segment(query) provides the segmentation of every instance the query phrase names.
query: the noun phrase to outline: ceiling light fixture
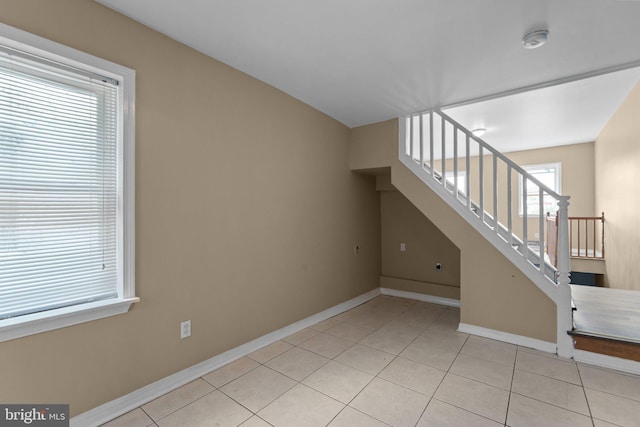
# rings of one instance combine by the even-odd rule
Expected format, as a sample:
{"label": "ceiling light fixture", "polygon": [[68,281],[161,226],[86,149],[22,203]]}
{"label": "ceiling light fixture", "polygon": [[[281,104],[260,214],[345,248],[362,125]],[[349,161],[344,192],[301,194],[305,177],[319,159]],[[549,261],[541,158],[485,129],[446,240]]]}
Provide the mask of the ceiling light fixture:
{"label": "ceiling light fixture", "polygon": [[527,49],[533,49],[538,48],[545,44],[548,38],[549,32],[548,30],[538,30],[527,34],[522,38],[523,47]]}
{"label": "ceiling light fixture", "polygon": [[479,137],[483,136],[486,133],[487,129],[485,128],[476,128],[471,131],[474,136]]}

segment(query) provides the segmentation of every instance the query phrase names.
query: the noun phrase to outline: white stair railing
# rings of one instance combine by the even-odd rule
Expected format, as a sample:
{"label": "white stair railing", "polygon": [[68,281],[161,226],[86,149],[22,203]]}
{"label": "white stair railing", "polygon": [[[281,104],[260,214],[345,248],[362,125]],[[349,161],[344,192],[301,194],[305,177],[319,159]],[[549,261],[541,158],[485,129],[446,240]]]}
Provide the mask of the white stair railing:
{"label": "white stair railing", "polygon": [[[437,110],[423,113],[415,113],[400,120],[400,160],[492,243],[499,250],[525,273],[558,307],[558,353],[566,357],[572,356],[572,342],[567,334],[572,328],[571,300],[569,284],[568,205],[569,197],[560,195],[534,177],[521,167],[441,111]],[[546,213],[558,211],[558,242],[557,269],[545,256],[545,235]]]}

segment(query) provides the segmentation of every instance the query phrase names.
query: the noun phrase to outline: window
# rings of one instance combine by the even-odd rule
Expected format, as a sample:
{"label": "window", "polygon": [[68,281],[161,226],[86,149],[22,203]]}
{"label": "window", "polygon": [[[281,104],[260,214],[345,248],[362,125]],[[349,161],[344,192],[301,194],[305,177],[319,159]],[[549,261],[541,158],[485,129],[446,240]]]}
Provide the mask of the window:
{"label": "window", "polygon": [[[561,163],[548,164],[523,166],[524,169],[535,178],[555,192],[561,194]],[[539,201],[540,197],[538,185],[528,180],[526,188],[527,190],[527,216],[535,216],[539,214]],[[545,193],[543,200],[543,204],[544,214],[548,213],[555,214],[558,208],[556,200]],[[521,175],[519,186],[519,214],[523,216],[523,184]]]}
{"label": "window", "polygon": [[133,245],[133,148],[133,113],[134,71],[3,25],[0,29],[0,266],[0,341],[125,312],[135,300]]}
{"label": "window", "polygon": [[[466,195],[466,171],[458,171],[458,180],[457,184],[458,186],[458,190],[462,195]],[[455,185],[455,176],[454,172],[447,172],[445,176],[446,180],[450,185],[451,190],[452,192]]]}

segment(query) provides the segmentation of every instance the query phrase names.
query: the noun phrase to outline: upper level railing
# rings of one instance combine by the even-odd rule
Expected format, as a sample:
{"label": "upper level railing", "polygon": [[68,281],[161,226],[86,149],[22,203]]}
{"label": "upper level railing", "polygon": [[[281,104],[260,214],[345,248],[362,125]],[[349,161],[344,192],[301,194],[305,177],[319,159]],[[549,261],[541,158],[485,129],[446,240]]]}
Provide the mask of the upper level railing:
{"label": "upper level railing", "polygon": [[604,230],[605,218],[603,212],[600,217],[569,217],[569,231],[571,246],[571,257],[585,258],[604,259],[605,255],[604,240]]}
{"label": "upper level railing", "polygon": [[[416,113],[405,118],[404,129],[404,156],[418,166],[431,181],[449,195],[479,222],[488,229],[509,248],[538,270],[539,275],[555,283],[569,283],[569,252],[567,222],[568,196],[560,195],[530,174],[525,170],[441,111],[431,111],[424,113]],[[559,211],[558,258],[557,268],[545,257],[547,238],[545,234],[545,219],[548,212],[554,212]]]}
{"label": "upper level railing", "polygon": [[[569,225],[569,240],[571,248],[570,256],[573,258],[592,259],[604,259],[605,252],[604,245],[605,230],[604,229],[605,219],[604,212],[599,217],[575,216],[568,217]],[[548,238],[547,253],[551,263],[555,266],[557,250],[556,242],[557,228],[556,224],[557,216],[547,213],[547,234]]]}

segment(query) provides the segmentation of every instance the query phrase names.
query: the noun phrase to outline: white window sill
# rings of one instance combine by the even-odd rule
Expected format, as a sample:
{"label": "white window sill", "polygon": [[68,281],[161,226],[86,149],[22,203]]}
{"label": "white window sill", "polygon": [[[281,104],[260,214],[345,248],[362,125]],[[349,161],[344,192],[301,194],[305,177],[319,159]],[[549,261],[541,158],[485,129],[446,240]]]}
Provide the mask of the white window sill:
{"label": "white window sill", "polygon": [[8,341],[14,339],[95,320],[128,312],[131,305],[139,301],[139,298],[134,297],[130,298],[116,299],[85,304],[69,307],[2,320],[0,322],[0,342]]}

